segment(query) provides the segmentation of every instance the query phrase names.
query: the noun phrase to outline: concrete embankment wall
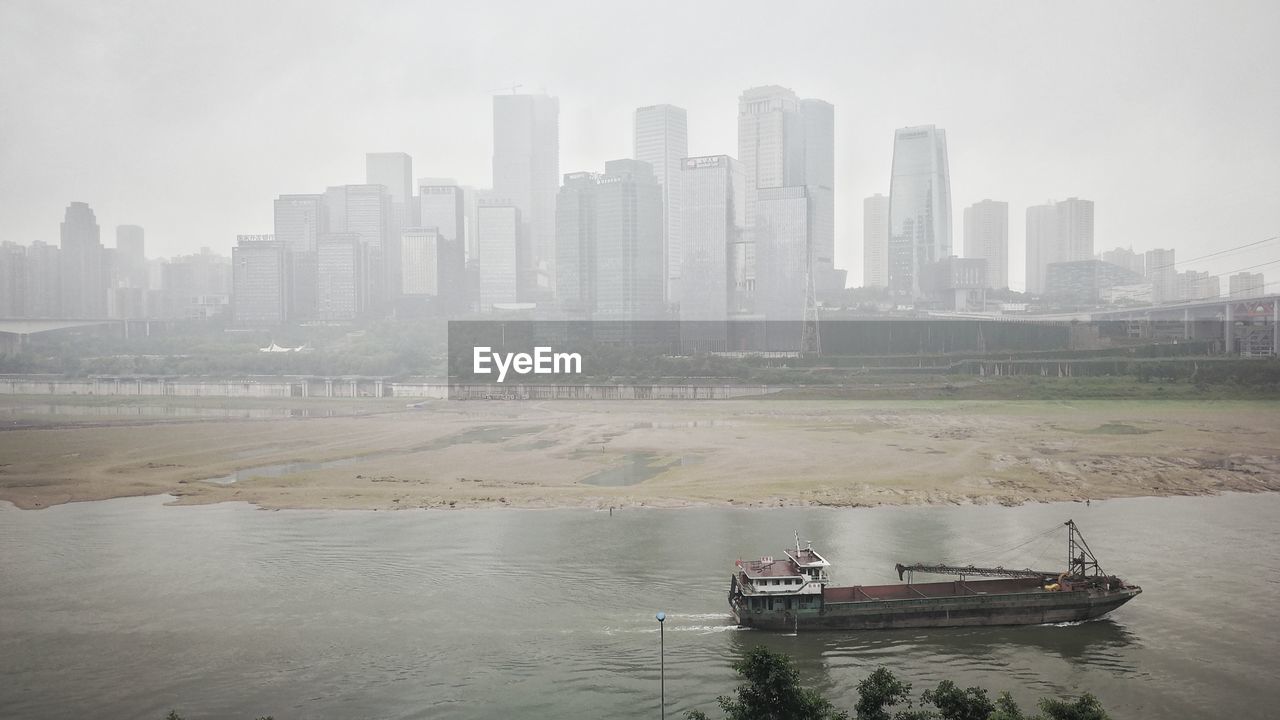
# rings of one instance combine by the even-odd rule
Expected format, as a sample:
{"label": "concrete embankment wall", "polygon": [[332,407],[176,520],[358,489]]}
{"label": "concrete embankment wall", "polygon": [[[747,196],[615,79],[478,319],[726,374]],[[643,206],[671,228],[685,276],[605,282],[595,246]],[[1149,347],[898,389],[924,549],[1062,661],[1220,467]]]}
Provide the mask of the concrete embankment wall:
{"label": "concrete embankment wall", "polygon": [[525,400],[576,399],[722,399],[769,394],[777,389],[761,385],[453,385],[443,382],[391,382],[379,379],[264,378],[227,380],[109,378],[77,379],[15,377],[0,377],[0,395],[217,397],[224,398],[372,398],[391,397],[411,399],[515,399]]}

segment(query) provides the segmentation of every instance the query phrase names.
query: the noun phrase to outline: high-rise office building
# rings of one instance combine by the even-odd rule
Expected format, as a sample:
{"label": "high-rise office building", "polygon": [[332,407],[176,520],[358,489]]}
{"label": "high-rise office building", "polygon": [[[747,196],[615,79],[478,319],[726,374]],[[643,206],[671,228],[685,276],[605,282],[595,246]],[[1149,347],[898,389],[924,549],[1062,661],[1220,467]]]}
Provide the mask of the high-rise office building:
{"label": "high-rise office building", "polygon": [[286,244],[275,240],[272,235],[240,235],[232,255],[233,288],[232,292],[234,325],[243,328],[269,328],[288,322],[289,272],[289,250]]}
{"label": "high-rise office building", "polygon": [[10,241],[0,242],[0,318],[26,317],[26,248]]}
{"label": "high-rise office building", "polygon": [[437,297],[440,293],[440,268],[439,258],[442,242],[442,235],[436,227],[406,228],[402,233],[401,250],[402,291],[405,296],[414,297]]}
{"label": "high-rise office building", "polygon": [[888,288],[889,228],[889,197],[879,194],[864,199],[863,216],[863,253],[864,267],[863,286],[870,288]]}
{"label": "high-rise office building", "polygon": [[754,225],[756,195],[759,188],[769,188],[804,185],[806,179],[804,119],[800,112],[800,100],[792,90],[778,86],[762,86],[745,90],[739,98],[738,127],[738,158],[743,167],[746,184],[746,220],[749,228]]}
{"label": "high-rise office building", "polygon": [[301,320],[313,319],[318,311],[318,285],[317,254],[319,239],[328,233],[328,215],[324,194],[291,194],[279,196],[274,202],[274,228],[276,241],[285,243],[290,250],[291,264],[290,305],[289,315],[292,319]]}
{"label": "high-rise office building", "polygon": [[1177,301],[1178,291],[1178,273],[1176,268],[1175,249],[1154,249],[1146,252],[1144,267],[1146,280],[1152,284],[1152,301],[1157,304]]}
{"label": "high-rise office building", "polygon": [[633,157],[652,166],[655,178],[661,187],[664,215],[664,248],[668,279],[665,291],[668,303],[674,301],[674,285],[679,281],[681,266],[681,240],[680,223],[682,219],[681,203],[683,198],[681,163],[688,154],[686,110],[669,104],[641,107],[635,111]]}
{"label": "high-rise office building", "polygon": [[811,200],[804,185],[778,188],[759,188],[757,194],[755,233],[756,281],[755,293],[756,299],[755,313],[770,321],[799,321],[803,319],[807,300],[808,280],[806,273],[810,263],[811,243]]}
{"label": "high-rise office building", "polygon": [[1002,289],[1008,287],[1008,202],[984,200],[964,209],[964,257],[986,259],[987,289]]}
{"label": "high-rise office building", "polygon": [[1044,293],[1047,287],[1046,280],[1048,266],[1055,263],[1072,262],[1081,262],[1094,259],[1094,202],[1073,197],[1060,202],[1050,201],[1044,205],[1028,207],[1027,211],[1026,256],[1026,291],[1030,293]]}
{"label": "high-rise office building", "polygon": [[664,250],[661,190],[648,163],[630,159],[607,161],[596,189],[596,246],[595,319],[621,321],[656,320],[665,316],[664,295],[667,277]]}
{"label": "high-rise office building", "polygon": [[355,234],[365,245],[366,273],[370,280],[367,309],[380,312],[399,291],[399,239],[397,226],[392,217],[394,211],[391,196],[383,184],[366,184],[329,187],[325,193],[328,233],[333,234]]}
{"label": "high-rise office building", "polygon": [[420,210],[417,225],[422,228],[436,228],[442,237],[451,242],[465,243],[465,213],[464,192],[462,188],[455,185],[419,185],[419,206]]}
{"label": "high-rise office building", "polygon": [[[679,317],[682,321],[727,321],[729,313],[733,286],[729,264],[733,246],[740,243],[745,223],[745,177],[740,164],[735,159],[725,155],[686,158],[682,164],[682,172],[681,273],[674,300],[678,303]],[[694,349],[724,350],[723,346]]]}
{"label": "high-rise office building", "polygon": [[807,188],[810,201],[810,235],[813,248],[814,279],[817,292],[823,292],[844,289],[844,272],[835,270],[834,131],[834,106],[827,102],[817,99],[801,99],[800,110],[804,131],[804,184]]}
{"label": "high-rise office building", "polygon": [[558,304],[567,315],[575,319],[588,319],[595,308],[597,227],[597,188],[599,175],[589,172],[567,173],[557,197],[557,248],[556,283]]}
{"label": "high-rise office building", "polygon": [[754,237],[757,193],[764,188],[807,187],[811,272],[818,291],[838,289],[844,285],[843,274],[834,270],[834,107],[822,100],[798,98],[792,90],[777,86],[763,86],[745,90],[739,99],[738,128],[738,158],[742,164],[746,182],[745,211],[747,230],[731,260],[735,274],[736,312],[749,312],[760,272]]}
{"label": "high-rise office building", "polygon": [[481,312],[492,312],[495,305],[519,302],[518,281],[523,223],[520,210],[514,203],[496,199],[481,201],[477,207],[477,226],[476,238],[477,254],[475,264],[479,276],[478,299]]}
{"label": "high-rise office building", "polygon": [[[319,238],[328,232],[328,218],[325,202],[325,194],[291,194],[279,196],[274,202],[274,233],[277,240],[286,243],[293,253],[316,252]],[[343,198],[343,210],[345,213],[345,198]]]}
{"label": "high-rise office building", "polygon": [[384,185],[392,203],[406,208],[413,194],[412,157],[402,152],[386,152],[384,153],[366,153],[366,185]]}
{"label": "high-rise office building", "polygon": [[335,321],[352,321],[366,312],[374,280],[369,273],[370,249],[357,232],[328,233],[319,240],[317,250],[317,317],[322,320]]}
{"label": "high-rise office building", "polygon": [[104,249],[100,241],[100,230],[93,210],[84,202],[71,202],[67,208],[60,229],[61,295],[60,302],[62,316],[72,318],[98,318],[107,316],[107,286],[108,270],[104,258]]}
{"label": "high-rise office building", "polygon": [[148,286],[146,268],[145,243],[145,231],[140,225],[118,225],[116,229],[114,268],[114,285],[145,290]]}
{"label": "high-rise office building", "polygon": [[1229,277],[1229,296],[1233,299],[1260,297],[1265,294],[1265,279],[1263,273],[1240,272]]}
{"label": "high-rise office building", "polygon": [[668,279],[663,232],[662,192],[649,164],[640,160],[626,159],[606,162],[604,174],[574,173],[567,175],[559,196],[558,213],[558,290],[562,308],[572,316],[614,321],[655,320],[665,316],[664,295]]}
{"label": "high-rise office building", "polygon": [[945,131],[932,125],[899,128],[895,133],[890,192],[889,225],[889,287],[896,297],[922,298],[921,271],[931,263],[953,255],[948,156]]}
{"label": "high-rise office building", "polygon": [[25,303],[25,316],[36,318],[54,318],[62,316],[61,307],[61,266],[60,251],[58,247],[41,241],[36,241],[26,248]]}
{"label": "high-rise office building", "polygon": [[510,94],[493,96],[493,191],[497,196],[510,200],[520,211],[531,254],[521,280],[522,294],[531,301],[545,301],[554,296],[555,208],[560,179],[559,164],[558,99],[550,96]]}
{"label": "high-rise office building", "polygon": [[419,211],[418,224],[420,228],[435,228],[440,236],[437,251],[438,294],[441,299],[437,304],[438,308],[445,311],[455,311],[463,309],[466,293],[465,268],[469,245],[475,243],[469,235],[467,216],[467,189],[453,184],[432,184],[422,183],[419,187]]}

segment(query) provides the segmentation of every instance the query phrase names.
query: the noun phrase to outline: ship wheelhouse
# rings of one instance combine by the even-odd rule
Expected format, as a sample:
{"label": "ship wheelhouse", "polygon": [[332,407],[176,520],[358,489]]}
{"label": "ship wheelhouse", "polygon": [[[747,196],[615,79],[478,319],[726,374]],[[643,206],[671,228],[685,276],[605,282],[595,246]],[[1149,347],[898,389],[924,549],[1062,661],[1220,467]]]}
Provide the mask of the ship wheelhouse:
{"label": "ship wheelhouse", "polygon": [[777,559],[768,556],[752,561],[738,561],[730,593],[736,606],[745,612],[820,610],[823,604],[823,590],[829,580],[827,569],[831,564],[811,547],[800,548],[797,542],[797,548],[785,550],[785,558]]}

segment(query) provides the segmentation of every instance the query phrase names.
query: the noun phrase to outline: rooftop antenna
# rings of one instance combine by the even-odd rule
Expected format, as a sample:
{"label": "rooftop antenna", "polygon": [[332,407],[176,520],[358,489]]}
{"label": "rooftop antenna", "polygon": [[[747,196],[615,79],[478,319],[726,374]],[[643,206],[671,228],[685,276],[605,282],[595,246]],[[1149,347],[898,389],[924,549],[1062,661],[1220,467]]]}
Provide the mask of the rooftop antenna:
{"label": "rooftop antenna", "polygon": [[500,91],[509,90],[512,95],[518,94],[515,92],[524,85],[516,83],[509,86],[506,86],[489,90],[490,94],[495,94]]}

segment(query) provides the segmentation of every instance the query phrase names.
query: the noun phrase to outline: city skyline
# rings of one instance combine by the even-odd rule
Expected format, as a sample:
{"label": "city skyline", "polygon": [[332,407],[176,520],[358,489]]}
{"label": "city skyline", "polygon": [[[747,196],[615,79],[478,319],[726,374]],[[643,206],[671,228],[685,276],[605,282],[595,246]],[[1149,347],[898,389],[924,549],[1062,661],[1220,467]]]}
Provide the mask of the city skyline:
{"label": "city skyline", "polygon": [[[56,242],[56,224],[69,200],[94,206],[103,228],[132,223],[147,228],[149,252],[157,257],[189,254],[206,245],[227,254],[237,234],[271,231],[271,197],[363,182],[364,153],[396,149],[414,156],[419,176],[454,177],[464,186],[489,187],[492,133],[486,118],[494,93],[545,91],[561,99],[560,169],[571,172],[632,154],[632,115],[639,106],[668,103],[687,109],[689,155],[735,154],[734,107],[740,90],[772,82],[836,105],[836,263],[856,286],[862,276],[861,199],[887,190],[893,129],[926,123],[948,128],[954,213],[986,197],[1009,202],[1012,218],[1046,198],[1087,197],[1098,203],[1097,246],[1173,247],[1189,258],[1212,246],[1271,236],[1280,223],[1279,180],[1261,170],[1280,162],[1280,148],[1265,127],[1280,107],[1276,93],[1237,81],[1277,64],[1277,49],[1260,34],[1274,6],[1168,9],[1149,25],[1149,6],[1099,6],[1063,16],[1052,30],[1024,22],[1038,10],[1014,5],[959,9],[938,5],[925,15],[898,8],[829,6],[777,18],[780,27],[804,26],[813,37],[784,41],[770,52],[753,51],[752,7],[705,5],[688,11],[691,24],[744,30],[739,42],[718,38],[668,46],[669,53],[640,68],[603,52],[630,23],[648,27],[658,14],[605,13],[562,3],[542,16],[415,9],[379,47],[341,33],[335,10],[321,6],[303,20],[289,58],[253,45],[298,18],[276,7],[245,23],[246,5],[216,15],[195,6],[164,6],[142,28],[116,28],[109,9],[8,4],[0,12],[8,70],[0,71],[0,87],[12,100],[0,114],[0,240]],[[410,56],[452,69],[451,57],[480,58],[457,74],[395,74],[377,81],[334,66],[366,52],[375,60],[408,51],[414,32],[433,18],[466,29],[484,24],[490,35],[458,32],[434,49],[414,49]],[[267,61],[295,80],[313,76],[363,102],[338,114],[290,87],[266,86],[250,71]],[[558,23],[568,10],[589,29],[556,53],[533,53],[522,32]],[[887,63],[898,21],[907,16],[931,49]],[[1170,39],[1193,35],[1201,43],[1229,43],[1236,51],[1187,60]],[[860,42],[833,43],[835,32],[813,27],[816,13],[836,19],[861,12],[847,32]],[[1022,224],[1013,221],[1009,237],[1011,286],[1022,287]],[[994,49],[961,53],[961,32],[947,31],[947,22],[984,36]],[[194,23],[210,38],[189,51],[176,41]],[[354,26],[369,25],[394,8],[380,6],[356,12]],[[219,42],[234,33],[249,32],[237,55],[222,54]],[[1227,258],[1206,263],[1212,273],[1248,264]],[[219,196],[219,213],[201,211],[196,198]],[[169,70],[139,74],[138,66],[159,57]],[[333,41],[332,57],[321,57],[311,37]],[[1063,76],[1058,62],[1065,53],[1077,59],[1076,70]],[[580,53],[602,58],[597,69],[581,64]],[[51,82],[67,88],[56,98],[40,89]],[[1040,70],[1056,68],[1051,93]],[[72,113],[76,103],[93,105],[93,113]],[[200,224],[182,222],[199,212]]]}

